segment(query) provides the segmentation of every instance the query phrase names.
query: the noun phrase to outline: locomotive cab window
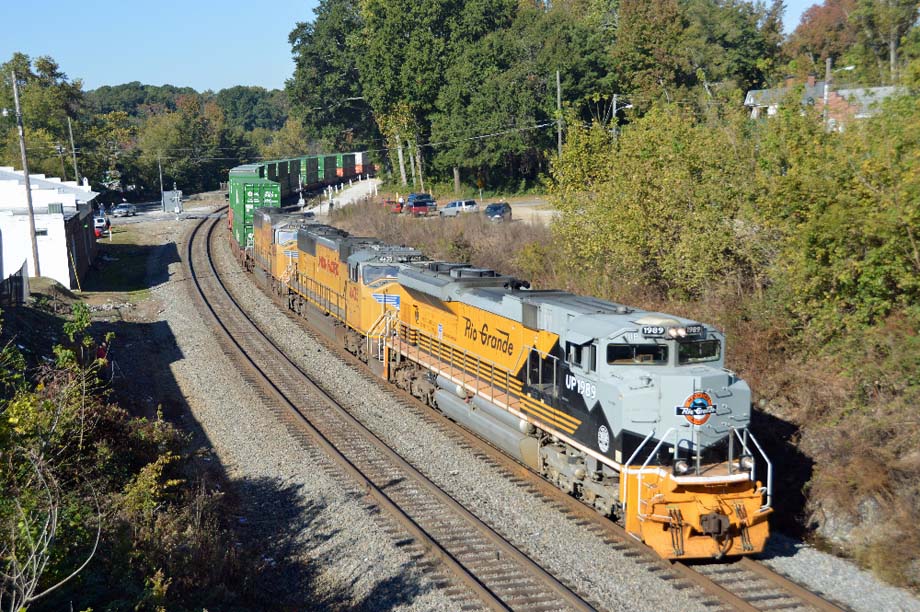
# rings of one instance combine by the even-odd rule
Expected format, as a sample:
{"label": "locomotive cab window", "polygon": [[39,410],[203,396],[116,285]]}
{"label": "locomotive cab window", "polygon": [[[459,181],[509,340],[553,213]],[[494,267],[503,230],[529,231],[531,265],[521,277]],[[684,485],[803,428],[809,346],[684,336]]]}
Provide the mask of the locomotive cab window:
{"label": "locomotive cab window", "polygon": [[666,365],[668,361],[668,349],[667,345],[651,344],[616,344],[612,343],[607,345],[607,363],[611,365]]}
{"label": "locomotive cab window", "polygon": [[589,344],[579,345],[569,342],[567,345],[567,357],[566,361],[572,365],[576,366],[588,371],[592,371],[596,370],[596,356],[597,348],[595,344]]}
{"label": "locomotive cab window", "polygon": [[385,266],[373,265],[375,266],[364,266],[362,273],[364,285],[368,285],[382,279],[389,278],[396,278],[398,273],[398,267],[389,265]]}
{"label": "locomotive cab window", "polygon": [[678,361],[679,365],[704,362],[715,361],[719,359],[721,355],[721,345],[720,340],[707,340],[678,343]]}

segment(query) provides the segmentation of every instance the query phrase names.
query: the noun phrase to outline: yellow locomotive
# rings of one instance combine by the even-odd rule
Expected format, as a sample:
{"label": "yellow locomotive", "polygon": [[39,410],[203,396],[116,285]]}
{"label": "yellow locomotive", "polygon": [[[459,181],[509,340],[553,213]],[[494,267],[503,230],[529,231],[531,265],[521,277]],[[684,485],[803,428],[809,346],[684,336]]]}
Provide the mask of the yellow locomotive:
{"label": "yellow locomotive", "polygon": [[772,466],[750,430],[750,392],[746,383],[724,368],[724,337],[719,331],[698,322],[560,291],[535,291],[519,280],[467,264],[429,261],[417,250],[360,237],[274,209],[258,209],[254,215],[253,264],[289,306],[368,365],[372,371],[434,407],[602,513],[619,519],[628,531],[666,558],[701,558],[762,552],[768,536],[772,497]]}

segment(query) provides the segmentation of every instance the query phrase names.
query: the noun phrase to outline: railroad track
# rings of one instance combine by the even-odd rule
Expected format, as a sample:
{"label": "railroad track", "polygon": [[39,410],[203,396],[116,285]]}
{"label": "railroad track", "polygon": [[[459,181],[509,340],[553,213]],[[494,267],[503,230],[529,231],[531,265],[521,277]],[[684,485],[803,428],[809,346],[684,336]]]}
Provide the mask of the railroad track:
{"label": "railroad track", "polygon": [[214,264],[211,249],[219,219],[212,217],[202,220],[192,231],[187,245],[186,262],[200,301],[217,329],[223,343],[237,363],[246,370],[249,379],[257,381],[283,414],[305,430],[313,441],[417,544],[428,558],[437,561],[457,587],[449,590],[463,609],[483,608],[497,610],[593,610],[593,606],[520,551],[408,463],[360,423],[294,364],[251,320],[223,284]]}
{"label": "railroad track", "polygon": [[[469,448],[481,460],[504,472],[508,479],[554,507],[571,521],[589,530],[607,544],[660,578],[682,588],[693,585],[700,590],[703,603],[714,608],[744,610],[807,610],[838,611],[842,608],[775,572],[764,564],[749,558],[724,562],[702,563],[670,563],[661,559],[626,533],[622,528],[565,494],[464,429],[442,417],[411,396],[368,374],[368,379],[397,398],[404,407],[420,415],[457,442],[458,446]],[[352,366],[366,374],[360,362],[324,337],[311,332],[314,338]],[[526,597],[520,600],[522,606],[505,601],[503,605],[524,610],[531,599]],[[282,312],[308,330],[306,322],[282,308]],[[550,609],[555,606],[538,598],[536,610],[545,602]],[[320,390],[328,402],[335,402],[325,392]],[[288,360],[278,348],[279,359]],[[444,554],[435,550],[435,556],[443,558]],[[336,404],[337,411],[345,409]]]}

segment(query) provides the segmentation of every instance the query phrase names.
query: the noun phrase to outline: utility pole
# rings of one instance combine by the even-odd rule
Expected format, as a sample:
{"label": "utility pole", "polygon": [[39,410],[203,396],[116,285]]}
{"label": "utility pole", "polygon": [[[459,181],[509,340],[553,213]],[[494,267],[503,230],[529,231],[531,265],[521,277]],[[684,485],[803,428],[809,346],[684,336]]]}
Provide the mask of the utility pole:
{"label": "utility pole", "polygon": [[33,256],[34,268],[34,273],[35,277],[41,276],[40,269],[38,249],[35,228],[35,223],[30,180],[26,151],[26,145],[24,128],[19,100],[17,80],[15,71],[11,71],[12,78],[12,82],[19,139],[24,176],[24,181],[29,218],[29,223]]}
{"label": "utility pole", "polygon": [[80,181],[80,176],[78,170],[72,127],[71,118],[68,116],[67,120],[68,124],[68,128],[71,146],[72,158],[75,176],[75,180],[78,184]]}
{"label": "utility pole", "polygon": [[823,118],[826,131],[829,125],[829,114],[828,109],[830,84],[832,77],[832,57],[826,57],[826,69],[823,100]]}
{"label": "utility pole", "polygon": [[562,122],[561,99],[561,82],[559,69],[556,73],[557,122],[558,153],[560,158],[562,155]]}
{"label": "utility pole", "polygon": [[161,195],[161,204],[163,197],[163,182],[162,171],[161,158],[159,152],[157,157],[158,163],[159,176],[159,180]]}

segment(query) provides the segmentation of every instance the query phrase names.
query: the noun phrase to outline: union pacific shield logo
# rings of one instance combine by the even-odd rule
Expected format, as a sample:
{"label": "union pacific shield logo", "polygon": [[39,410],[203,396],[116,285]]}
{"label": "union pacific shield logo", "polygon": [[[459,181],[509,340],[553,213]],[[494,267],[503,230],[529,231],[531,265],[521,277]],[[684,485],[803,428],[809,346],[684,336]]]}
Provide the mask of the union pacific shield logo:
{"label": "union pacific shield logo", "polygon": [[705,424],[709,419],[711,415],[715,413],[717,409],[710,396],[704,392],[695,392],[686,399],[683,405],[676,406],[676,415],[685,417],[691,424],[699,426]]}

